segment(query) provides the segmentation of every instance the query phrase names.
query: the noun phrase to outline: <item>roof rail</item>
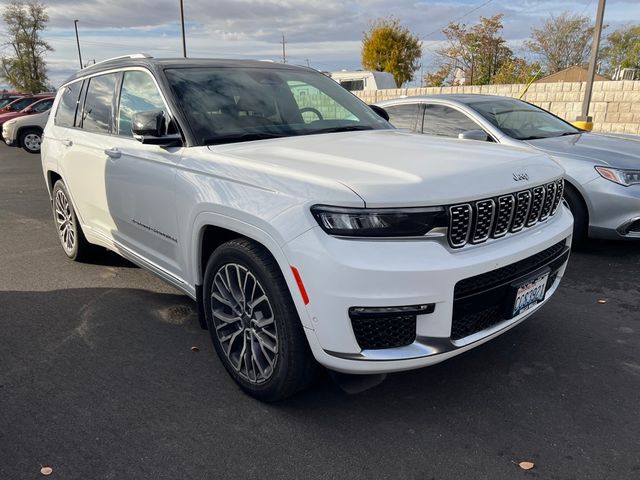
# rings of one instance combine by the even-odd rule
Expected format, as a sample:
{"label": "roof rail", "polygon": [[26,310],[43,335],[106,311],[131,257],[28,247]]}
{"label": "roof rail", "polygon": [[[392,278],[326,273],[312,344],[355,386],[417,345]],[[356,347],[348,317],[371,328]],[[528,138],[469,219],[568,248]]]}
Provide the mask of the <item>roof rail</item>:
{"label": "roof rail", "polygon": [[136,53],[132,54],[124,55],[106,59],[95,63],[90,67],[97,65],[108,62],[121,59],[134,59],[149,58],[153,58],[152,56],[146,53]]}

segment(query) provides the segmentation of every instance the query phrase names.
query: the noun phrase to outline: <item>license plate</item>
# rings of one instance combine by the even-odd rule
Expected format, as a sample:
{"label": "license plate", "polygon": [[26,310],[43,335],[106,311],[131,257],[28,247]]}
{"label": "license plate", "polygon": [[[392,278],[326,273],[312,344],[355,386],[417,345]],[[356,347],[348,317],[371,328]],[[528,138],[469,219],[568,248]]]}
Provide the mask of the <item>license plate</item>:
{"label": "license plate", "polygon": [[544,299],[547,281],[549,274],[548,272],[532,280],[528,281],[524,284],[518,287],[516,293],[515,300],[512,312],[512,318],[532,308]]}

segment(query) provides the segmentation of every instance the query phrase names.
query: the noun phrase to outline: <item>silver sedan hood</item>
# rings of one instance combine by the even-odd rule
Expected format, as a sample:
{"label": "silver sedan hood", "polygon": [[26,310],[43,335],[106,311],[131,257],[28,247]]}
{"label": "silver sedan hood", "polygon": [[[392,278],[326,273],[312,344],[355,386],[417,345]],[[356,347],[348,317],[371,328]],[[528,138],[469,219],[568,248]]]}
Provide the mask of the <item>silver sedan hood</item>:
{"label": "silver sedan hood", "polygon": [[640,169],[640,137],[624,137],[612,135],[592,133],[583,133],[577,135],[531,140],[524,142],[549,154],[575,157],[593,161],[601,164],[624,169]]}

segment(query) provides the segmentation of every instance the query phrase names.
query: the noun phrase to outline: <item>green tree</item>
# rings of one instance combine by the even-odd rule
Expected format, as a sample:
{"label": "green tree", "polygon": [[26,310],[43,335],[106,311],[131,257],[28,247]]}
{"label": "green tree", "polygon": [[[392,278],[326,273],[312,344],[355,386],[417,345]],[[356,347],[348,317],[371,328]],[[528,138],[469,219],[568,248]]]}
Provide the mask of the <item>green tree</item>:
{"label": "green tree", "polygon": [[49,19],[44,5],[35,1],[31,2],[25,2],[21,0],[14,0],[5,7],[2,16],[7,28],[7,40],[4,46],[12,53],[3,56],[0,60],[0,76],[12,86],[20,91],[35,93],[43,91],[47,86],[46,66],[44,56],[48,52],[54,50],[40,35],[45,29]]}
{"label": "green tree", "polygon": [[613,75],[618,67],[623,68],[640,68],[640,25],[633,25],[618,29],[607,36],[605,43],[600,52],[600,57],[603,61],[607,74]]}
{"label": "green tree", "polygon": [[413,35],[408,28],[402,26],[398,19],[391,17],[378,19],[371,22],[369,31],[364,33],[361,56],[362,65],[364,69],[391,73],[394,77],[397,87],[401,87],[404,83],[413,79],[415,73],[420,67],[420,60],[422,56],[422,44],[418,37]]}
{"label": "green tree", "polygon": [[568,11],[556,16],[551,15],[540,28],[532,28],[530,41],[525,42],[525,46],[532,52],[538,56],[547,74],[552,74],[575,65],[582,65],[588,60],[593,32],[593,26],[588,16],[572,15]]}
{"label": "green tree", "polygon": [[525,59],[515,57],[503,63],[492,79],[492,84],[506,84],[527,83],[535,77],[540,76],[541,70],[541,66],[537,63],[528,63]]}
{"label": "green tree", "polygon": [[476,85],[490,84],[496,74],[505,63],[513,60],[513,52],[506,44],[506,40],[501,36],[503,14],[499,14],[492,17],[481,17],[480,22],[473,26],[457,23],[450,23],[442,31],[446,38],[447,44],[435,52],[440,58],[441,67],[438,72],[434,72],[434,80],[438,80],[445,73],[448,78],[443,82],[454,83],[455,79],[451,78],[451,74],[462,69],[465,84]]}

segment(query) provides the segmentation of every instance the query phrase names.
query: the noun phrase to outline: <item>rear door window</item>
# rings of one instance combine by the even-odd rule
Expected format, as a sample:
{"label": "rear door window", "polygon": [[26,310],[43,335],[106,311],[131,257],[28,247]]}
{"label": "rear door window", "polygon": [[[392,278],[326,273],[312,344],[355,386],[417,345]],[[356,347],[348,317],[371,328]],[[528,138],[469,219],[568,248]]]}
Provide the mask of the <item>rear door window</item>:
{"label": "rear door window", "polygon": [[56,126],[67,127],[74,127],[75,119],[77,109],[79,96],[81,91],[82,81],[79,81],[64,87],[64,91],[60,99],[57,109],[54,121]]}
{"label": "rear door window", "polygon": [[423,125],[423,133],[431,135],[450,137],[457,138],[459,133],[461,133],[472,130],[482,130],[482,128],[463,113],[448,106],[431,104],[425,106]]}
{"label": "rear door window", "polygon": [[114,95],[116,83],[116,74],[108,74],[90,78],[83,110],[82,127],[85,130],[100,133],[111,133],[112,126]]}
{"label": "rear door window", "polygon": [[385,108],[390,118],[389,120],[391,124],[400,129],[408,129],[412,131],[419,131],[419,123],[420,112],[422,108],[421,104],[414,103],[412,104],[397,105],[386,107]]}

